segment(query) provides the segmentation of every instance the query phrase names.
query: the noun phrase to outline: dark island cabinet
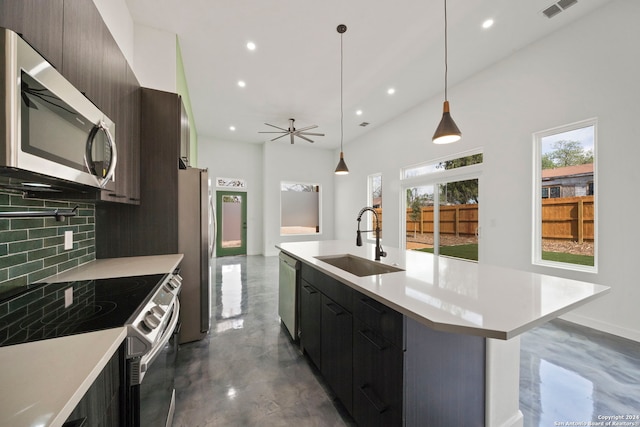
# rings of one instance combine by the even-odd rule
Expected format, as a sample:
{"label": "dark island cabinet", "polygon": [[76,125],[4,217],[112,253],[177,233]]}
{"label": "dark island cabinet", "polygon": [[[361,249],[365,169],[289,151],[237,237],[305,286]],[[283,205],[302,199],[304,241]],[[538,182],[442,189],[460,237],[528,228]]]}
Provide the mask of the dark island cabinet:
{"label": "dark island cabinet", "polygon": [[19,34],[59,71],[62,69],[63,55],[63,8],[64,0],[0,0],[0,27],[10,29]]}
{"label": "dark island cabinet", "polygon": [[320,371],[324,379],[346,409],[360,426],[400,426],[403,422],[404,317],[399,313],[351,288],[337,280],[302,262],[301,273],[300,311],[300,343],[303,350]]}
{"label": "dark island cabinet", "polygon": [[300,304],[303,309],[300,312],[300,344],[302,349],[308,356],[319,370],[321,367],[321,312],[322,296],[317,289],[310,285],[306,280],[302,279],[300,291]]}
{"label": "dark island cabinet", "polygon": [[397,347],[378,334],[375,330],[358,319],[354,319],[353,365],[353,416],[358,425],[376,427],[398,426],[402,425],[403,383],[403,350]]}
{"label": "dark island cabinet", "polygon": [[326,296],[322,294],[321,337],[321,346],[322,360],[321,373],[349,413],[353,413],[353,381],[352,377],[353,367],[352,351],[353,347],[352,325],[353,321],[352,316],[347,310]]}

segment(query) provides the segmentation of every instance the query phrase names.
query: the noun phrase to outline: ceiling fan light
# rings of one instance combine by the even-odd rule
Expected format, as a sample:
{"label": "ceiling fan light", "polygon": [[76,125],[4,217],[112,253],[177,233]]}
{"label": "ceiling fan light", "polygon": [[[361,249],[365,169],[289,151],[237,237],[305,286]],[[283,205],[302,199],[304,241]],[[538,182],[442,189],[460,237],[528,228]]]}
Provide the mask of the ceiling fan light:
{"label": "ceiling fan light", "polygon": [[340,153],[340,159],[338,164],[335,170],[335,174],[338,175],[347,175],[349,172],[348,168],[344,160],[344,156],[342,150]]}
{"label": "ceiling fan light", "polygon": [[438,144],[446,144],[455,142],[461,140],[461,132],[454,121],[450,114],[448,101],[445,101],[443,107],[443,113],[442,118],[432,138],[433,143]]}

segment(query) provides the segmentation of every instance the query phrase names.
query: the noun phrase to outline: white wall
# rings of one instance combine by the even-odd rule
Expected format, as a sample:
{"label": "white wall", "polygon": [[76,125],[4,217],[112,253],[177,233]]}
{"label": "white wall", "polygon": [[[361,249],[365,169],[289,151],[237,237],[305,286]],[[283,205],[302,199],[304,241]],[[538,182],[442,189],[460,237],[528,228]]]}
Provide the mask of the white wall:
{"label": "white wall", "polygon": [[[263,144],[264,180],[264,244],[263,255],[277,255],[276,243],[295,241],[334,239],[334,184],[333,180],[334,172],[338,159],[331,150],[325,150],[308,147],[301,143],[295,144],[271,142]],[[280,185],[282,181],[295,182],[320,185],[320,235],[280,236]]]}
{"label": "white wall", "polygon": [[[261,254],[263,250],[263,222],[262,218],[263,206],[263,171],[262,146],[257,144],[247,144],[222,141],[212,139],[201,135],[198,144],[198,159],[200,168],[208,168],[214,192],[216,190],[215,181],[216,177],[229,178],[241,178],[247,182],[247,254],[252,255]],[[220,190],[230,190],[226,188]]]}
{"label": "white wall", "polygon": [[177,93],[177,72],[176,65],[177,57],[176,34],[167,31],[161,30],[138,24],[134,24],[134,39],[135,73],[141,86],[154,89],[175,93]]}
{"label": "white wall", "polygon": [[114,39],[130,65],[134,68],[134,24],[125,0],[93,0],[100,14],[110,31]]}
{"label": "white wall", "polygon": [[[640,58],[637,54],[640,29],[636,22],[640,12],[640,1],[618,0],[554,34],[519,51],[449,91],[452,115],[463,132],[463,141],[449,146],[436,146],[431,143],[431,136],[440,118],[442,99],[434,99],[345,146],[345,157],[352,173],[346,177],[336,177],[336,238],[350,238],[353,232],[355,215],[366,200],[366,175],[377,172],[383,172],[384,241],[389,246],[399,246],[399,228],[385,226],[400,223],[399,168],[478,147],[484,147],[484,165],[480,188],[481,262],[489,263],[603,284],[613,287],[609,294],[567,315],[567,319],[625,337],[640,341],[640,286],[637,282],[635,267],[639,253],[640,229],[635,224],[634,212],[640,211],[640,201],[634,191],[640,180],[640,144],[637,139],[640,134]],[[598,239],[599,270],[597,274],[576,272],[531,266],[533,160],[532,133],[593,117],[598,117],[597,188],[599,234]]]}

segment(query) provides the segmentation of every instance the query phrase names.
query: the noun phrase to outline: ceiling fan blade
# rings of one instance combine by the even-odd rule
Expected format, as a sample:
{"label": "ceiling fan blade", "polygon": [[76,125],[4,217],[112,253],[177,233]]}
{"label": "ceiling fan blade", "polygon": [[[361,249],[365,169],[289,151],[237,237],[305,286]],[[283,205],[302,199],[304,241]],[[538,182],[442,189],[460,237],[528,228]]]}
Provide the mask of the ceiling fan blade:
{"label": "ceiling fan blade", "polygon": [[260,131],[257,133],[282,133],[286,134],[290,132],[284,131],[285,132],[281,131]]}
{"label": "ceiling fan blade", "polygon": [[319,133],[301,132],[303,133],[297,133],[298,137],[300,135],[304,135],[321,136],[325,136],[325,134]]}
{"label": "ceiling fan blade", "polygon": [[285,132],[289,132],[289,129],[285,129],[268,123],[264,123],[265,125],[273,127],[281,130]]}
{"label": "ceiling fan blade", "polygon": [[314,141],[301,135],[302,134],[297,134],[296,136],[307,141],[311,143],[314,143]]}
{"label": "ceiling fan blade", "polygon": [[308,130],[319,127],[317,126],[319,125],[313,125],[302,128],[296,129],[296,132],[299,132]]}
{"label": "ceiling fan blade", "polygon": [[270,140],[270,141],[274,141],[287,135],[289,133],[286,133],[282,135]]}

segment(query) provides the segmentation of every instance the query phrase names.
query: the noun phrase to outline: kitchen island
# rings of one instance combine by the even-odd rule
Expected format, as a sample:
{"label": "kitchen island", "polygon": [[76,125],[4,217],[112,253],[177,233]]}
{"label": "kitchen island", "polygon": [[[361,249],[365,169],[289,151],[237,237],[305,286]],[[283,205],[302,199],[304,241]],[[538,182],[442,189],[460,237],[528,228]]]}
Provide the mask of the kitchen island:
{"label": "kitchen island", "polygon": [[[95,380],[127,337],[127,326],[1,347],[0,352],[0,426],[30,427],[45,426],[57,427],[63,424]],[[180,264],[183,254],[105,259],[95,260],[42,281],[47,283],[80,281],[141,275],[170,273]]]}
{"label": "kitchen island", "polygon": [[[357,398],[362,393],[364,402],[372,402],[372,412],[383,414],[392,412],[393,404],[380,397],[385,391],[374,392],[372,385],[378,378],[357,383],[360,367],[366,360],[359,356],[358,341],[362,335],[364,344],[373,343],[378,350],[399,347],[399,356],[389,356],[402,369],[399,390],[402,395],[399,412],[405,425],[456,425],[482,426],[522,426],[522,414],[519,409],[519,388],[520,334],[607,293],[610,288],[600,285],[431,255],[426,253],[386,248],[388,255],[379,263],[399,270],[378,274],[359,276],[330,264],[332,258],[348,255],[374,260],[374,244],[358,247],[351,241],[316,241],[279,244],[279,249],[302,262],[300,301],[301,345],[307,354],[314,355],[314,343],[307,344],[313,332],[304,330],[305,318],[311,310],[306,306],[310,294],[317,293],[328,308],[327,313],[341,312],[341,326],[333,330],[346,331],[353,324],[352,334],[340,340],[328,339],[326,330],[318,332],[331,351],[322,349],[314,361],[326,378],[325,370],[332,376],[335,342],[353,342],[353,370],[340,373],[342,378],[354,375],[353,392],[344,391],[347,409],[352,407],[357,419],[373,420],[367,412],[360,419]],[[366,325],[370,314],[358,315],[360,305],[371,308],[380,316],[387,311],[403,319],[400,327],[401,342],[392,346],[394,338]],[[324,311],[317,317],[325,327],[327,316]],[[384,371],[386,365],[376,365],[375,370]],[[383,319],[379,323],[383,326],[391,323]],[[353,321],[346,322],[353,310]]]}

